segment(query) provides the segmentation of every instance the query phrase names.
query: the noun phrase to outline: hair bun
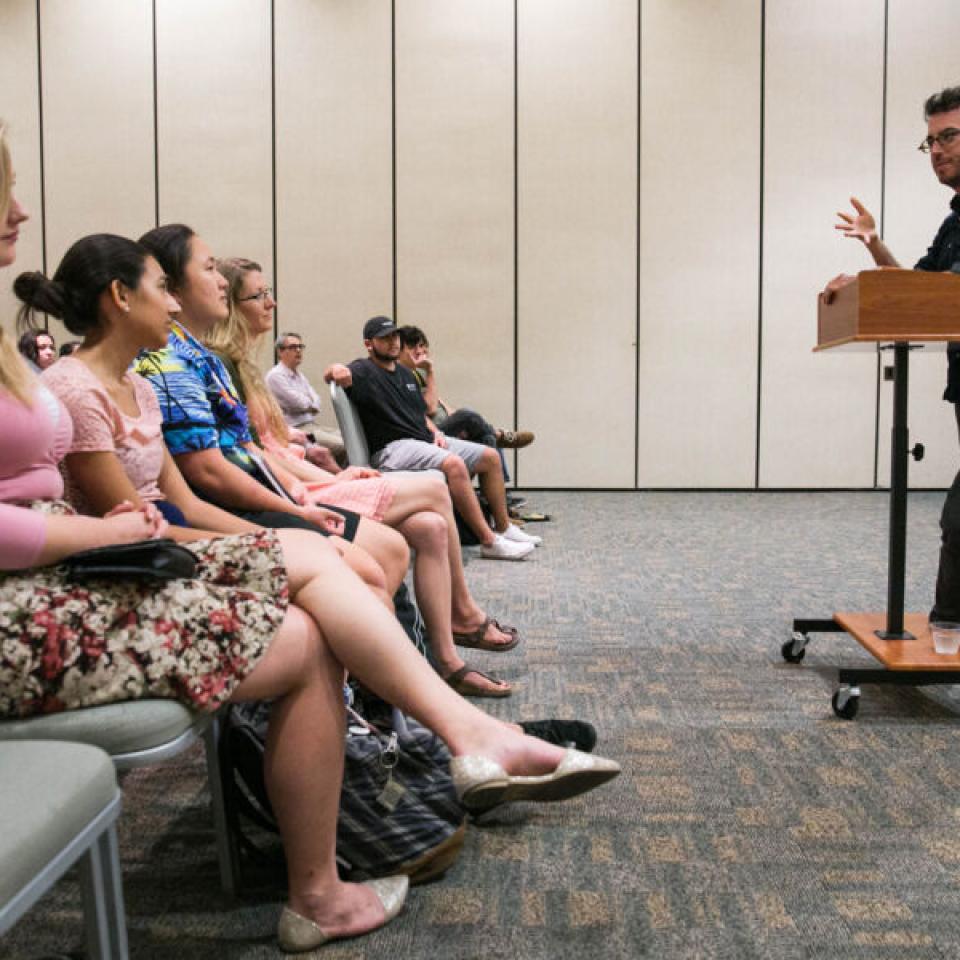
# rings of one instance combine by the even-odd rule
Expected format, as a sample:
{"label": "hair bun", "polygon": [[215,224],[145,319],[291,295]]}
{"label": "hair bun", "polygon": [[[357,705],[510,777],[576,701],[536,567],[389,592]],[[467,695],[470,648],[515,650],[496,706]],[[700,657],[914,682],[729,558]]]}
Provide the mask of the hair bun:
{"label": "hair bun", "polygon": [[64,316],[66,303],[65,290],[60,283],[50,280],[41,271],[30,271],[21,274],[15,279],[13,288],[16,296],[26,305],[33,310],[60,318]]}

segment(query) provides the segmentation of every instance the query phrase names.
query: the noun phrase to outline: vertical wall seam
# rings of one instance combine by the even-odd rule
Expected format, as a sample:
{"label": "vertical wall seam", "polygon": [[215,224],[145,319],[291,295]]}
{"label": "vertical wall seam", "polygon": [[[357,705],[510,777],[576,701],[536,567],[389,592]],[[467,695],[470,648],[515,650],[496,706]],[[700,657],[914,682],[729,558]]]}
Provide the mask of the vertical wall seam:
{"label": "vertical wall seam", "polygon": [[[884,1],[882,86],[881,137],[881,165],[880,236],[883,237],[885,228],[886,178],[888,88],[888,78],[889,0]],[[877,348],[875,406],[875,425],[873,483],[874,488],[879,487],[880,407],[881,399],[883,364],[879,344]]]}
{"label": "vertical wall seam", "polygon": [[[270,7],[270,72],[271,94],[271,178],[272,200],[272,237],[273,283],[276,298],[280,297],[279,280],[278,246],[277,183],[277,159],[276,60],[276,0],[271,0]],[[275,307],[273,314],[273,332],[275,341],[278,333],[278,319],[279,307]]]}
{"label": "vertical wall seam", "polygon": [[642,110],[642,0],[637,1],[637,91],[636,152],[636,237],[635,262],[636,303],[634,356],[635,370],[634,437],[634,489],[639,489],[639,441],[640,347],[641,325],[640,319],[641,301],[641,162]]}
{"label": "vertical wall seam", "polygon": [[396,83],[396,0],[391,0],[391,142],[392,214],[392,314],[395,323],[399,323],[398,310],[398,295],[397,271],[398,264],[397,245],[397,134]]}
{"label": "vertical wall seam", "polygon": [[[40,222],[42,271],[47,274],[47,241],[46,218],[45,173],[45,147],[43,97],[42,43],[41,34],[41,17],[40,0],[36,0],[36,35],[37,57],[38,109],[38,126],[40,181]],[[45,316],[45,329],[49,325]]]}
{"label": "vertical wall seam", "polygon": [[[519,86],[518,63],[518,0],[513,0],[513,67],[514,71],[513,86],[513,355],[513,426],[516,430],[519,425],[519,165],[519,128],[518,117],[519,101],[518,94]],[[520,465],[521,455],[517,450],[514,457],[513,486],[519,486]]]}
{"label": "vertical wall seam", "polygon": [[765,91],[766,41],[766,0],[762,0],[761,7],[760,42],[760,129],[759,156],[759,196],[758,227],[757,324],[757,366],[755,442],[755,468],[754,489],[760,489],[762,402],[763,319],[764,240],[765,166]]}
{"label": "vertical wall seam", "polygon": [[153,124],[154,186],[154,226],[158,227],[160,223],[159,165],[159,141],[158,78],[158,48],[157,25],[157,0],[152,0],[152,74],[153,96]]}

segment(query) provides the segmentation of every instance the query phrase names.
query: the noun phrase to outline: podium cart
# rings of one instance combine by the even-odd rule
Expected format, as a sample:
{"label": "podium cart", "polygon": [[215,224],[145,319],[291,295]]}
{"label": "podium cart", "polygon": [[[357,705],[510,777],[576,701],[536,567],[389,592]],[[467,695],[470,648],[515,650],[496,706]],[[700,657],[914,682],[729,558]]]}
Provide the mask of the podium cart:
{"label": "podium cart", "polygon": [[893,355],[894,387],[891,454],[887,604],[886,612],[836,612],[831,619],[794,619],[792,638],[781,646],[782,657],[789,663],[801,662],[812,633],[844,632],[852,636],[879,662],[879,667],[838,669],[838,687],[832,698],[833,711],[842,718],[853,719],[858,712],[861,683],[916,685],[960,683],[960,655],[939,655],[934,650],[926,614],[904,613],[908,457],[923,458],[922,444],[909,449],[908,415],[909,351],[929,342],[942,346],[946,341],[960,340],[960,275],[887,269],[862,271],[854,282],[839,290],[831,304],[819,303],[817,351],[831,349],[891,350]]}

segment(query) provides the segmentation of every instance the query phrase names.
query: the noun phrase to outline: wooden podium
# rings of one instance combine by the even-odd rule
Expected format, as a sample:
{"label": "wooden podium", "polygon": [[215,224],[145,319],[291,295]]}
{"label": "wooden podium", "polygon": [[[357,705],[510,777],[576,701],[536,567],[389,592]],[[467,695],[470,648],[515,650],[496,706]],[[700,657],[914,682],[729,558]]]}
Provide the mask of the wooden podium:
{"label": "wooden podium", "polygon": [[839,290],[831,304],[818,301],[818,351],[832,348],[892,350],[894,358],[894,387],[891,465],[887,611],[883,613],[835,613],[832,620],[794,619],[792,638],[780,648],[785,661],[798,664],[803,658],[810,632],[847,632],[883,664],[883,669],[839,669],[839,686],[832,699],[836,715],[852,720],[859,706],[860,682],[913,684],[960,683],[960,656],[936,655],[925,614],[904,614],[908,456],[923,458],[922,445],[909,450],[908,415],[909,353],[912,345],[960,340],[960,275],[887,269],[860,272],[855,282]]}

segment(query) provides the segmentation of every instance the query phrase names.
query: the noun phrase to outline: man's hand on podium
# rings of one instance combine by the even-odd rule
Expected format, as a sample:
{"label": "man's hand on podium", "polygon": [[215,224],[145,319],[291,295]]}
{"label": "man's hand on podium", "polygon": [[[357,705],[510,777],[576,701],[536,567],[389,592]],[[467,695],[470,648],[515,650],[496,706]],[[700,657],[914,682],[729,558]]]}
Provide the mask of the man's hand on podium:
{"label": "man's hand on podium", "polygon": [[851,275],[843,274],[839,274],[828,282],[819,296],[824,304],[830,304],[834,299],[839,290],[856,281],[856,277]]}

